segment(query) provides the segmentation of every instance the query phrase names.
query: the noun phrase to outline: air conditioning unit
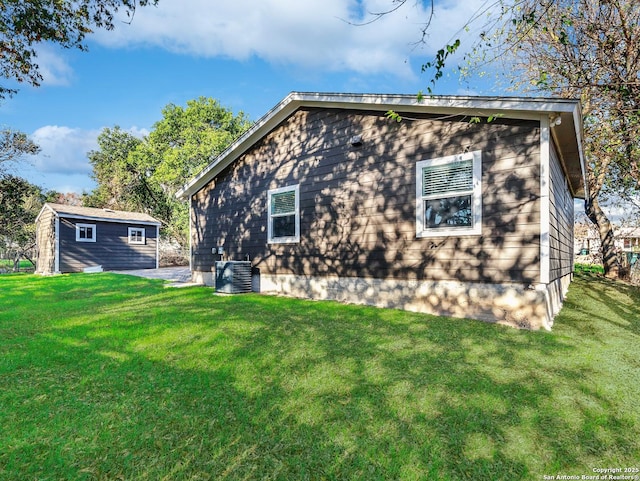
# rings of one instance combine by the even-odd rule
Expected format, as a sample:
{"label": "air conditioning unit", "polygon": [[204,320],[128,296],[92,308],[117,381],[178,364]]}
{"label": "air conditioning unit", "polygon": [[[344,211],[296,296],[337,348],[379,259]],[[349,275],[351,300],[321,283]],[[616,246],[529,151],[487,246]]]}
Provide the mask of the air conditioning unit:
{"label": "air conditioning unit", "polygon": [[252,291],[251,266],[251,261],[217,261],[215,264],[215,284],[216,292],[233,294],[238,293],[247,293]]}

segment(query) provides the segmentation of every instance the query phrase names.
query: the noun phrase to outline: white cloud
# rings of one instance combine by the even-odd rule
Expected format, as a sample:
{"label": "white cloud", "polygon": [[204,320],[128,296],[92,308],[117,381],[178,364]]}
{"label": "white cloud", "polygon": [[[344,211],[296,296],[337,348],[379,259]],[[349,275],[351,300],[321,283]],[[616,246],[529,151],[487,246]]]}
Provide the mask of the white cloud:
{"label": "white cloud", "polygon": [[102,44],[118,47],[143,45],[160,47],[173,52],[204,57],[225,57],[242,60],[255,56],[270,62],[334,71],[350,70],[361,73],[395,72],[399,75],[412,75],[408,59],[411,54],[430,55],[451,40],[484,0],[461,0],[438,2],[427,40],[431,44],[423,51],[412,51],[412,45],[421,38],[420,30],[429,15],[430,2],[406,2],[399,10],[368,25],[356,26],[348,22],[357,23],[372,17],[362,12],[384,12],[394,7],[392,0],[266,0],[236,0],[232,2],[205,0],[162,0],[158,6],[138,9],[131,24],[118,25],[115,31],[97,33],[95,38]]}
{"label": "white cloud", "polygon": [[[42,149],[39,154],[26,160],[30,165],[21,174],[33,183],[40,186],[62,192],[80,192],[93,188],[94,184],[90,177],[92,170],[87,155],[89,151],[98,149],[97,138],[102,129],[94,130],[49,125],[41,127],[32,133],[30,137]],[[139,138],[149,134],[149,130],[133,126],[126,130]]]}
{"label": "white cloud", "polygon": [[37,50],[37,62],[39,71],[43,78],[42,84],[49,85],[65,86],[70,85],[73,74],[72,68],[64,58],[50,47],[46,45],[40,45]]}
{"label": "white cloud", "polygon": [[34,142],[40,146],[41,151],[35,158],[33,163],[38,171],[53,173],[90,173],[91,169],[87,159],[87,154],[90,150],[97,149],[97,137],[100,131],[78,129],[62,126],[45,126],[36,130],[31,136]]}

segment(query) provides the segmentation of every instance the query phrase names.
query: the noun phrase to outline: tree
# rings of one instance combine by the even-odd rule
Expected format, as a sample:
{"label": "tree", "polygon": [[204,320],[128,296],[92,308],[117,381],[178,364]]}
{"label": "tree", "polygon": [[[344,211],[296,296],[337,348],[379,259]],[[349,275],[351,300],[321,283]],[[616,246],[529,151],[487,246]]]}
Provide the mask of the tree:
{"label": "tree", "polygon": [[[640,18],[640,5],[634,0],[521,0],[513,2],[497,0],[485,5],[468,20],[466,30],[480,21],[484,22],[476,40],[465,46],[467,66],[459,68],[464,75],[504,62],[502,72],[515,90],[548,94],[568,98],[579,98],[582,102],[585,134],[584,143],[588,188],[585,211],[600,233],[605,273],[613,278],[618,275],[619,265],[614,245],[612,225],[601,206],[601,200],[612,194],[626,198],[635,197],[640,190]],[[461,46],[460,39],[455,39],[438,50],[434,57],[423,65],[423,70],[433,73],[426,91],[430,92],[454,54]],[[390,14],[405,4],[407,0],[393,0],[393,7],[380,13],[372,14],[374,19]],[[434,5],[431,1],[431,13],[423,26],[421,42],[426,43],[426,34],[433,17]]]}
{"label": "tree", "polygon": [[19,177],[7,173],[10,164],[19,162],[26,155],[36,155],[41,149],[22,132],[4,128],[0,133],[0,246],[5,248],[10,246],[15,249],[16,253],[14,268],[17,268],[19,260],[28,249],[33,246],[35,239],[35,227],[33,223],[42,205],[44,197],[40,188]]}
{"label": "tree", "polygon": [[492,50],[494,59],[499,51],[510,53],[505,58],[508,63],[503,70],[517,89],[548,93],[561,97],[581,99],[584,119],[584,143],[588,188],[585,210],[589,218],[597,227],[600,235],[605,273],[612,277],[617,277],[619,266],[615,250],[612,226],[601,206],[601,199],[609,194],[626,195],[637,193],[640,185],[640,121],[640,6],[633,0],[558,0],[542,2],[534,0],[517,1],[518,9],[513,9],[491,36],[486,35],[482,41],[484,47],[476,50],[486,52]]}
{"label": "tree", "polygon": [[[46,195],[41,188],[30,183],[22,178],[10,175],[0,177],[0,245],[15,252],[14,261],[14,270],[18,270],[20,258],[28,256],[28,252],[35,246],[35,220],[46,199]],[[35,261],[28,259],[33,263]]]}
{"label": "tree", "polygon": [[25,155],[35,155],[41,150],[33,141],[29,139],[27,135],[21,132],[10,129],[4,129],[0,131],[0,175],[6,171],[6,166],[11,163],[19,160]]}
{"label": "tree", "polygon": [[142,211],[150,214],[163,222],[163,234],[186,246],[188,240],[188,205],[175,199],[175,192],[225,149],[252,124],[241,111],[237,116],[213,99],[201,97],[187,102],[186,108],[172,104],[167,105],[162,111],[163,118],[155,123],[149,135],[143,139],[139,139],[117,127],[103,130],[98,139],[99,150],[90,152],[89,156],[97,186],[95,190],[85,198],[84,204],[90,206]]}
{"label": "tree", "polygon": [[88,152],[89,161],[93,168],[92,177],[96,182],[97,186],[92,192],[83,198],[83,204],[87,206],[102,207],[123,210],[131,210],[137,208],[137,203],[132,200],[132,193],[138,182],[138,173],[129,161],[129,156],[143,141],[118,126],[113,128],[105,128],[100,134],[97,139],[99,150]]}
{"label": "tree", "polygon": [[[37,61],[36,46],[43,43],[56,44],[64,48],[77,48],[81,50],[88,50],[84,38],[95,29],[114,29],[115,15],[122,9],[130,21],[133,17],[138,6],[157,5],[158,0],[2,0],[0,6],[0,74],[3,78],[21,83],[25,82],[34,86],[39,86],[42,80]],[[0,99],[15,94],[17,89],[0,86]]]}
{"label": "tree", "polygon": [[224,151],[232,142],[251,126],[251,122],[245,117],[243,111],[236,115],[231,111],[221,106],[216,99],[202,97],[187,102],[186,108],[172,104],[167,105],[162,111],[163,118],[155,124],[147,140],[138,150],[139,162],[146,165],[153,170],[153,177],[164,190],[173,194],[187,181]]}

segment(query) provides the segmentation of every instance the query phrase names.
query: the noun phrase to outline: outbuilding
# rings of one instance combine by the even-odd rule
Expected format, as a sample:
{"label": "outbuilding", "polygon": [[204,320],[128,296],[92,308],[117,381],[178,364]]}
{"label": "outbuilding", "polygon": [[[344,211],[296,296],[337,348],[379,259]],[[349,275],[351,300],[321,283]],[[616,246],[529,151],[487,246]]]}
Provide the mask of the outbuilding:
{"label": "outbuilding", "polygon": [[76,272],[91,270],[125,270],[157,268],[159,259],[159,230],[161,223],[147,214],[106,209],[91,208],[51,203],[45,203],[36,220],[36,240],[37,252],[36,273],[45,274]]}
{"label": "outbuilding", "polygon": [[251,261],[254,291],[366,304],[493,321],[529,328],[550,328],[572,278],[574,199],[585,197],[581,110],[578,100],[538,98],[464,97],[447,96],[418,98],[412,95],[333,94],[292,92],[177,193],[190,204],[192,280],[214,285],[216,261]]}

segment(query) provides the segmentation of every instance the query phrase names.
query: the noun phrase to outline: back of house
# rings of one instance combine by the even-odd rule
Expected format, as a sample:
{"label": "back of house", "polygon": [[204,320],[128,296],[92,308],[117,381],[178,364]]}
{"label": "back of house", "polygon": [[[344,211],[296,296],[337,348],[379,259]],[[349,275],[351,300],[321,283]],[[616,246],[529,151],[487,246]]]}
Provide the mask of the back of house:
{"label": "back of house", "polygon": [[[329,299],[495,321],[530,328],[550,327],[571,279],[573,264],[573,199],[584,195],[580,108],[578,101],[542,99],[463,97],[434,97],[419,101],[413,96],[292,93],[178,193],[191,203],[191,266],[194,280],[213,285],[216,261],[252,261],[254,290],[318,299]],[[391,109],[403,119],[399,122],[386,114]]]}

